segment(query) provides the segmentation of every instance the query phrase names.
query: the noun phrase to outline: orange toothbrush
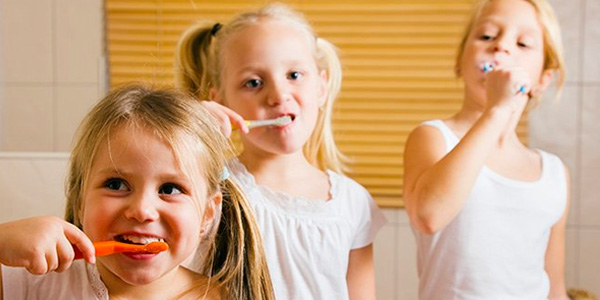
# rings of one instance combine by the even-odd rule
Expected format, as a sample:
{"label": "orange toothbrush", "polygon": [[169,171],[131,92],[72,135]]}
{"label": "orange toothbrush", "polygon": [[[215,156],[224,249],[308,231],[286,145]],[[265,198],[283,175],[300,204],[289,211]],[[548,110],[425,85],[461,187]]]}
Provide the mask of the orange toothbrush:
{"label": "orange toothbrush", "polygon": [[[94,243],[96,257],[101,256],[110,255],[116,253],[120,253],[124,252],[129,253],[152,253],[154,254],[168,250],[168,244],[161,242],[152,242],[148,244],[144,245],[131,244],[114,241],[103,241]],[[75,255],[75,259],[79,259],[83,258],[83,254],[81,252],[78,248],[74,246]]]}

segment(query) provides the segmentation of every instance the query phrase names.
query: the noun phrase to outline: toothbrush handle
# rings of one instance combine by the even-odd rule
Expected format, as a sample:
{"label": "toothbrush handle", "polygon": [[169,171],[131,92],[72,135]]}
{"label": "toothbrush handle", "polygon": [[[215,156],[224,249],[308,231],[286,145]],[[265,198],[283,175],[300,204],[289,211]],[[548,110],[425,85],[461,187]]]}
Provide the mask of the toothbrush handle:
{"label": "toothbrush handle", "polygon": [[[94,244],[95,252],[95,257],[108,255],[114,253],[115,251],[116,242],[112,241],[107,241],[103,242],[96,242],[92,244]],[[79,259],[83,258],[83,255],[81,251],[75,246],[73,246],[73,247],[75,254],[75,258],[73,259]]]}

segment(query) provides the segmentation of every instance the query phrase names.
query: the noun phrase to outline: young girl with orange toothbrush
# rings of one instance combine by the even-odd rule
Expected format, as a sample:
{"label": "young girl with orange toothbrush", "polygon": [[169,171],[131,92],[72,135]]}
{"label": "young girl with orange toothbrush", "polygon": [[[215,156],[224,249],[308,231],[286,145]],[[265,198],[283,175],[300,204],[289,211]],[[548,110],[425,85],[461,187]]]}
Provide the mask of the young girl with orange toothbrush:
{"label": "young girl with orange toothbrush", "polygon": [[[228,140],[221,134],[218,122],[199,104],[183,94],[139,86],[117,89],[98,103],[85,119],[79,132],[78,141],[72,154],[67,187],[66,221],[55,217],[38,217],[0,224],[0,299],[274,299],[260,238],[251,210],[241,192],[229,177],[225,164],[228,157]],[[166,243],[169,249],[162,252],[121,253],[95,258],[92,241],[117,241],[131,244]],[[194,253],[200,244],[205,251],[200,275],[179,265]],[[81,260],[74,260],[75,252],[81,252],[89,264]]]}
{"label": "young girl with orange toothbrush", "polygon": [[537,100],[551,82],[553,73],[559,74],[559,90],[564,80],[564,66],[561,54],[560,32],[556,18],[546,0],[479,0],[459,48],[456,65],[456,74],[463,77],[465,85],[463,108],[449,119],[427,121],[411,133],[406,146],[404,195],[407,211],[415,231],[418,249],[419,299],[437,299],[476,300],[483,299],[567,299],[564,279],[565,235],[569,193],[569,175],[562,161],[555,155],[523,145],[518,138],[515,129],[527,105]]}
{"label": "young girl with orange toothbrush", "polygon": [[[375,299],[375,287],[372,245],[375,235],[385,220],[369,193],[360,185],[341,174],[342,166],[339,152],[334,142],[331,126],[332,107],[341,84],[341,70],[338,57],[332,45],[316,35],[302,16],[283,5],[269,5],[259,10],[243,14],[224,25],[210,23],[192,27],[182,36],[177,51],[176,69],[180,85],[200,99],[212,99],[203,102],[220,120],[225,131],[230,133],[232,123],[243,131],[241,138],[243,149],[239,157],[230,162],[232,174],[238,179],[254,210],[263,240],[275,292],[277,299]],[[288,115],[293,121],[283,126],[258,127],[249,131],[242,120],[274,119]]]}

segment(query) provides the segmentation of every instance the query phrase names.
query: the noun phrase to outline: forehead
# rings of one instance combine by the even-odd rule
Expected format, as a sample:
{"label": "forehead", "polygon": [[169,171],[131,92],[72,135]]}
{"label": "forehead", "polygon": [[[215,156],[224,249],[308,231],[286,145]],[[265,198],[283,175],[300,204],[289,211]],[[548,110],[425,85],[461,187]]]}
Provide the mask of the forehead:
{"label": "forehead", "polygon": [[268,59],[273,61],[290,60],[307,60],[314,61],[313,55],[314,43],[310,40],[315,38],[309,34],[298,26],[292,23],[278,20],[262,19],[256,23],[247,26],[232,34],[225,43],[223,51],[226,63],[232,60],[237,62],[237,64]]}
{"label": "forehead", "polygon": [[487,2],[482,9],[480,14],[477,18],[475,22],[476,25],[480,25],[483,23],[491,23],[501,25],[509,25],[518,27],[524,30],[541,33],[541,27],[537,10],[530,2],[523,0],[493,0]]}

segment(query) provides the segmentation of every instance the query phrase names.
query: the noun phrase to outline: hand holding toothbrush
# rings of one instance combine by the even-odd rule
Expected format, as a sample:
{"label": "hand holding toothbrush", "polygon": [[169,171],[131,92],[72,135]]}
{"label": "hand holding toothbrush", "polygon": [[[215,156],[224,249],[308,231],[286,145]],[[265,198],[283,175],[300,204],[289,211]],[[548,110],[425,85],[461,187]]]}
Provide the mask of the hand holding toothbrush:
{"label": "hand holding toothbrush", "polygon": [[8,266],[26,268],[31,274],[44,274],[54,271],[60,272],[69,268],[75,256],[75,246],[88,263],[95,263],[94,247],[90,239],[77,227],[57,217],[44,216],[26,219],[0,224],[0,264]]}
{"label": "hand holding toothbrush", "polygon": [[216,117],[221,125],[221,131],[226,137],[230,137],[233,130],[233,128],[238,128],[243,132],[248,134],[249,130],[242,116],[237,113],[229,108],[214,101],[201,101],[202,105],[215,117]]}
{"label": "hand holding toothbrush", "polygon": [[529,76],[524,69],[517,67],[497,67],[487,62],[482,64],[481,69],[486,76],[487,107],[502,107],[509,108],[511,112],[520,111],[526,104],[531,92],[530,88],[531,86]]}
{"label": "hand holding toothbrush", "polygon": [[234,111],[214,101],[203,101],[202,103],[205,108],[210,111],[212,115],[218,119],[222,126],[222,132],[225,136],[229,137],[234,129],[240,129],[243,133],[248,133],[250,129],[263,126],[284,126],[292,122],[292,118],[289,116],[284,116],[273,119],[263,120],[246,120]]}

